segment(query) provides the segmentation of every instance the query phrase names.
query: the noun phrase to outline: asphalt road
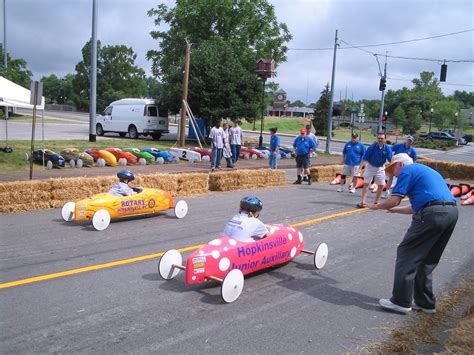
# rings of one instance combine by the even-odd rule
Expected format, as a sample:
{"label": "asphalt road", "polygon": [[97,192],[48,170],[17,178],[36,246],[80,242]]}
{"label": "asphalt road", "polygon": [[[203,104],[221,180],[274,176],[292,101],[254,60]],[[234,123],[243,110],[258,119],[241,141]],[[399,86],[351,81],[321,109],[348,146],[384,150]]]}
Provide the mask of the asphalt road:
{"label": "asphalt road", "polygon": [[[44,117],[60,118],[65,121],[54,123],[44,123],[44,140],[50,140],[61,139],[65,140],[74,139],[80,139],[89,140],[89,134],[88,126],[89,122],[89,114],[86,113],[73,112],[45,111]],[[455,161],[469,163],[474,163],[474,143],[466,145],[447,152],[425,149],[417,149],[419,155],[423,155],[433,159]],[[9,121],[8,126],[8,135],[10,140],[31,139],[31,123],[25,121],[21,122]],[[161,139],[169,141],[177,141],[177,126],[171,125],[169,134],[164,135]],[[340,154],[344,146],[344,142],[333,141],[331,144],[331,152]],[[35,139],[39,141],[43,138],[43,128],[39,120],[35,132]],[[281,136],[283,145],[292,146],[295,137]],[[0,136],[1,141],[5,139],[5,121],[2,121],[0,126],[2,132]],[[117,138],[118,134],[109,133],[104,137],[97,137],[97,139],[110,139]],[[320,139],[319,151],[324,151],[326,143],[325,139]],[[247,132],[246,135],[251,137],[258,138],[260,133]],[[269,144],[269,136],[265,131],[264,136],[264,144]],[[27,114],[31,114],[30,110],[19,110],[20,113]],[[363,137],[367,143],[368,138]],[[152,139],[150,137],[142,139]]]}
{"label": "asphalt road", "polygon": [[[302,226],[306,248],[313,249],[321,241],[329,244],[329,257],[325,269],[314,271],[311,257],[300,256],[287,265],[246,278],[243,293],[234,304],[223,304],[218,285],[185,286],[183,272],[171,281],[162,281],[157,273],[157,258],[7,288],[0,289],[0,353],[82,352],[87,353],[173,353],[186,354],[209,353],[312,353],[343,353],[360,350],[364,344],[388,338],[386,328],[401,325],[417,316],[413,314],[405,316],[382,311],[377,304],[379,298],[390,296],[396,248],[410,222],[411,217],[364,210],[352,215],[339,215],[332,219]],[[360,196],[360,189],[355,195],[334,192],[334,188],[324,183],[259,190],[218,193],[186,199],[190,207],[188,215],[182,220],[175,219],[170,211],[154,217],[114,222],[104,232],[97,232],[88,224],[69,224],[61,220],[60,209],[11,215],[1,215],[0,264],[2,284],[13,281],[131,258],[204,243],[216,237],[236,210],[241,197],[254,193],[263,199],[265,208],[260,218],[267,222],[291,224],[352,210]],[[472,223],[474,208],[460,207],[460,218],[453,236],[434,275],[436,293],[465,274],[474,272],[474,256],[472,246]]]}

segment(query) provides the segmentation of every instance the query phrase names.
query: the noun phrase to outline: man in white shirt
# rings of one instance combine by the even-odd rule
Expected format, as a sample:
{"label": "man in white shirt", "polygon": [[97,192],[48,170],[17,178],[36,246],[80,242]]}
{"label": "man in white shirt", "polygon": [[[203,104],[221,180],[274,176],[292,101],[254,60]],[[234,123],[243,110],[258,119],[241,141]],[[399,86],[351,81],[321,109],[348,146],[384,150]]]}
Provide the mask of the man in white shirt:
{"label": "man in white shirt", "polygon": [[265,224],[258,219],[259,213],[263,207],[261,200],[256,197],[245,197],[240,202],[240,208],[239,213],[234,216],[228,223],[225,228],[223,234],[241,242],[253,242],[266,236],[268,230]]}
{"label": "man in white shirt", "polygon": [[224,146],[224,131],[220,126],[220,122],[221,121],[217,120],[214,125],[210,132],[209,137],[211,140],[211,146],[212,150],[211,159],[211,171],[214,171],[216,169],[220,169],[220,163],[222,158],[222,154]]}
{"label": "man in white shirt", "polygon": [[232,123],[235,125],[229,129],[230,141],[232,156],[233,163],[235,164],[238,159],[240,155],[241,147],[243,143],[243,133],[242,128],[238,125],[240,125],[240,120],[236,120]]}

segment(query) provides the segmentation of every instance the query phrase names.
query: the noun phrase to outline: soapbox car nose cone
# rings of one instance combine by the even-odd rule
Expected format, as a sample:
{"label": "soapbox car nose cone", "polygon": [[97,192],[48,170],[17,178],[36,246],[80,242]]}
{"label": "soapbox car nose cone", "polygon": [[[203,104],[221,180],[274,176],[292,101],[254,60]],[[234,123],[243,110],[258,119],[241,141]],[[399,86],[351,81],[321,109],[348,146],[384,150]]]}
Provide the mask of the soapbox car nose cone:
{"label": "soapbox car nose cone", "polygon": [[61,212],[62,218],[66,221],[70,222],[70,221],[74,220],[75,207],[75,203],[73,202],[67,202],[62,208]]}
{"label": "soapbox car nose cone", "polygon": [[187,204],[184,200],[180,200],[175,204],[174,211],[175,215],[178,219],[182,219],[183,218],[187,215],[188,210],[188,206]]}
{"label": "soapbox car nose cone", "polygon": [[244,276],[241,270],[237,269],[233,269],[226,275],[223,281],[221,289],[221,296],[225,303],[231,303],[235,301],[240,295],[243,289],[244,283]]}
{"label": "soapbox car nose cone", "polygon": [[314,265],[316,269],[322,269],[325,265],[327,260],[328,254],[328,247],[326,243],[321,243],[316,249],[316,250],[314,254]]}

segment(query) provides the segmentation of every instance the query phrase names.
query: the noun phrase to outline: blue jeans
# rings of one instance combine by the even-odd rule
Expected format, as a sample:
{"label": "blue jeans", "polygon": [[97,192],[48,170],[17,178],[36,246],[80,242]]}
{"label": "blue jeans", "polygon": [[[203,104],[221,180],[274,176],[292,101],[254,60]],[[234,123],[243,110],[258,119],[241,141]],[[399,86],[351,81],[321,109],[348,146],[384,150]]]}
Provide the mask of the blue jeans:
{"label": "blue jeans", "polygon": [[241,150],[241,145],[235,144],[231,144],[232,160],[234,164],[239,158]]}
{"label": "blue jeans", "polygon": [[269,167],[272,169],[277,169],[278,156],[278,152],[270,152],[269,159]]}
{"label": "blue jeans", "polygon": [[211,160],[211,168],[219,168],[222,156],[223,150],[222,148],[213,147],[212,149]]}

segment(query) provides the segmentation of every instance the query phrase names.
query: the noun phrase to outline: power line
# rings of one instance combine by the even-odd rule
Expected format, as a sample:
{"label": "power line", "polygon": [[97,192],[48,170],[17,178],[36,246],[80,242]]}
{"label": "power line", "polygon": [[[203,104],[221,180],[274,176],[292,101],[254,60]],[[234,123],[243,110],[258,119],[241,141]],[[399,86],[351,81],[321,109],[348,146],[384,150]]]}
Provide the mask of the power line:
{"label": "power line", "polygon": [[[397,56],[387,55],[387,57],[398,59],[413,60],[425,61],[438,62],[444,62],[449,63],[447,62],[456,63],[470,63],[474,62],[474,60],[464,59],[445,59],[425,58],[411,57]],[[384,54],[376,53],[372,55],[379,56],[384,56]]]}
{"label": "power line", "polygon": [[[468,84],[459,84],[442,82],[438,82],[439,85],[455,86],[468,87],[474,87],[474,85]],[[397,81],[401,81],[412,82],[413,80],[414,79],[400,78],[399,78],[388,76],[388,79]]]}

